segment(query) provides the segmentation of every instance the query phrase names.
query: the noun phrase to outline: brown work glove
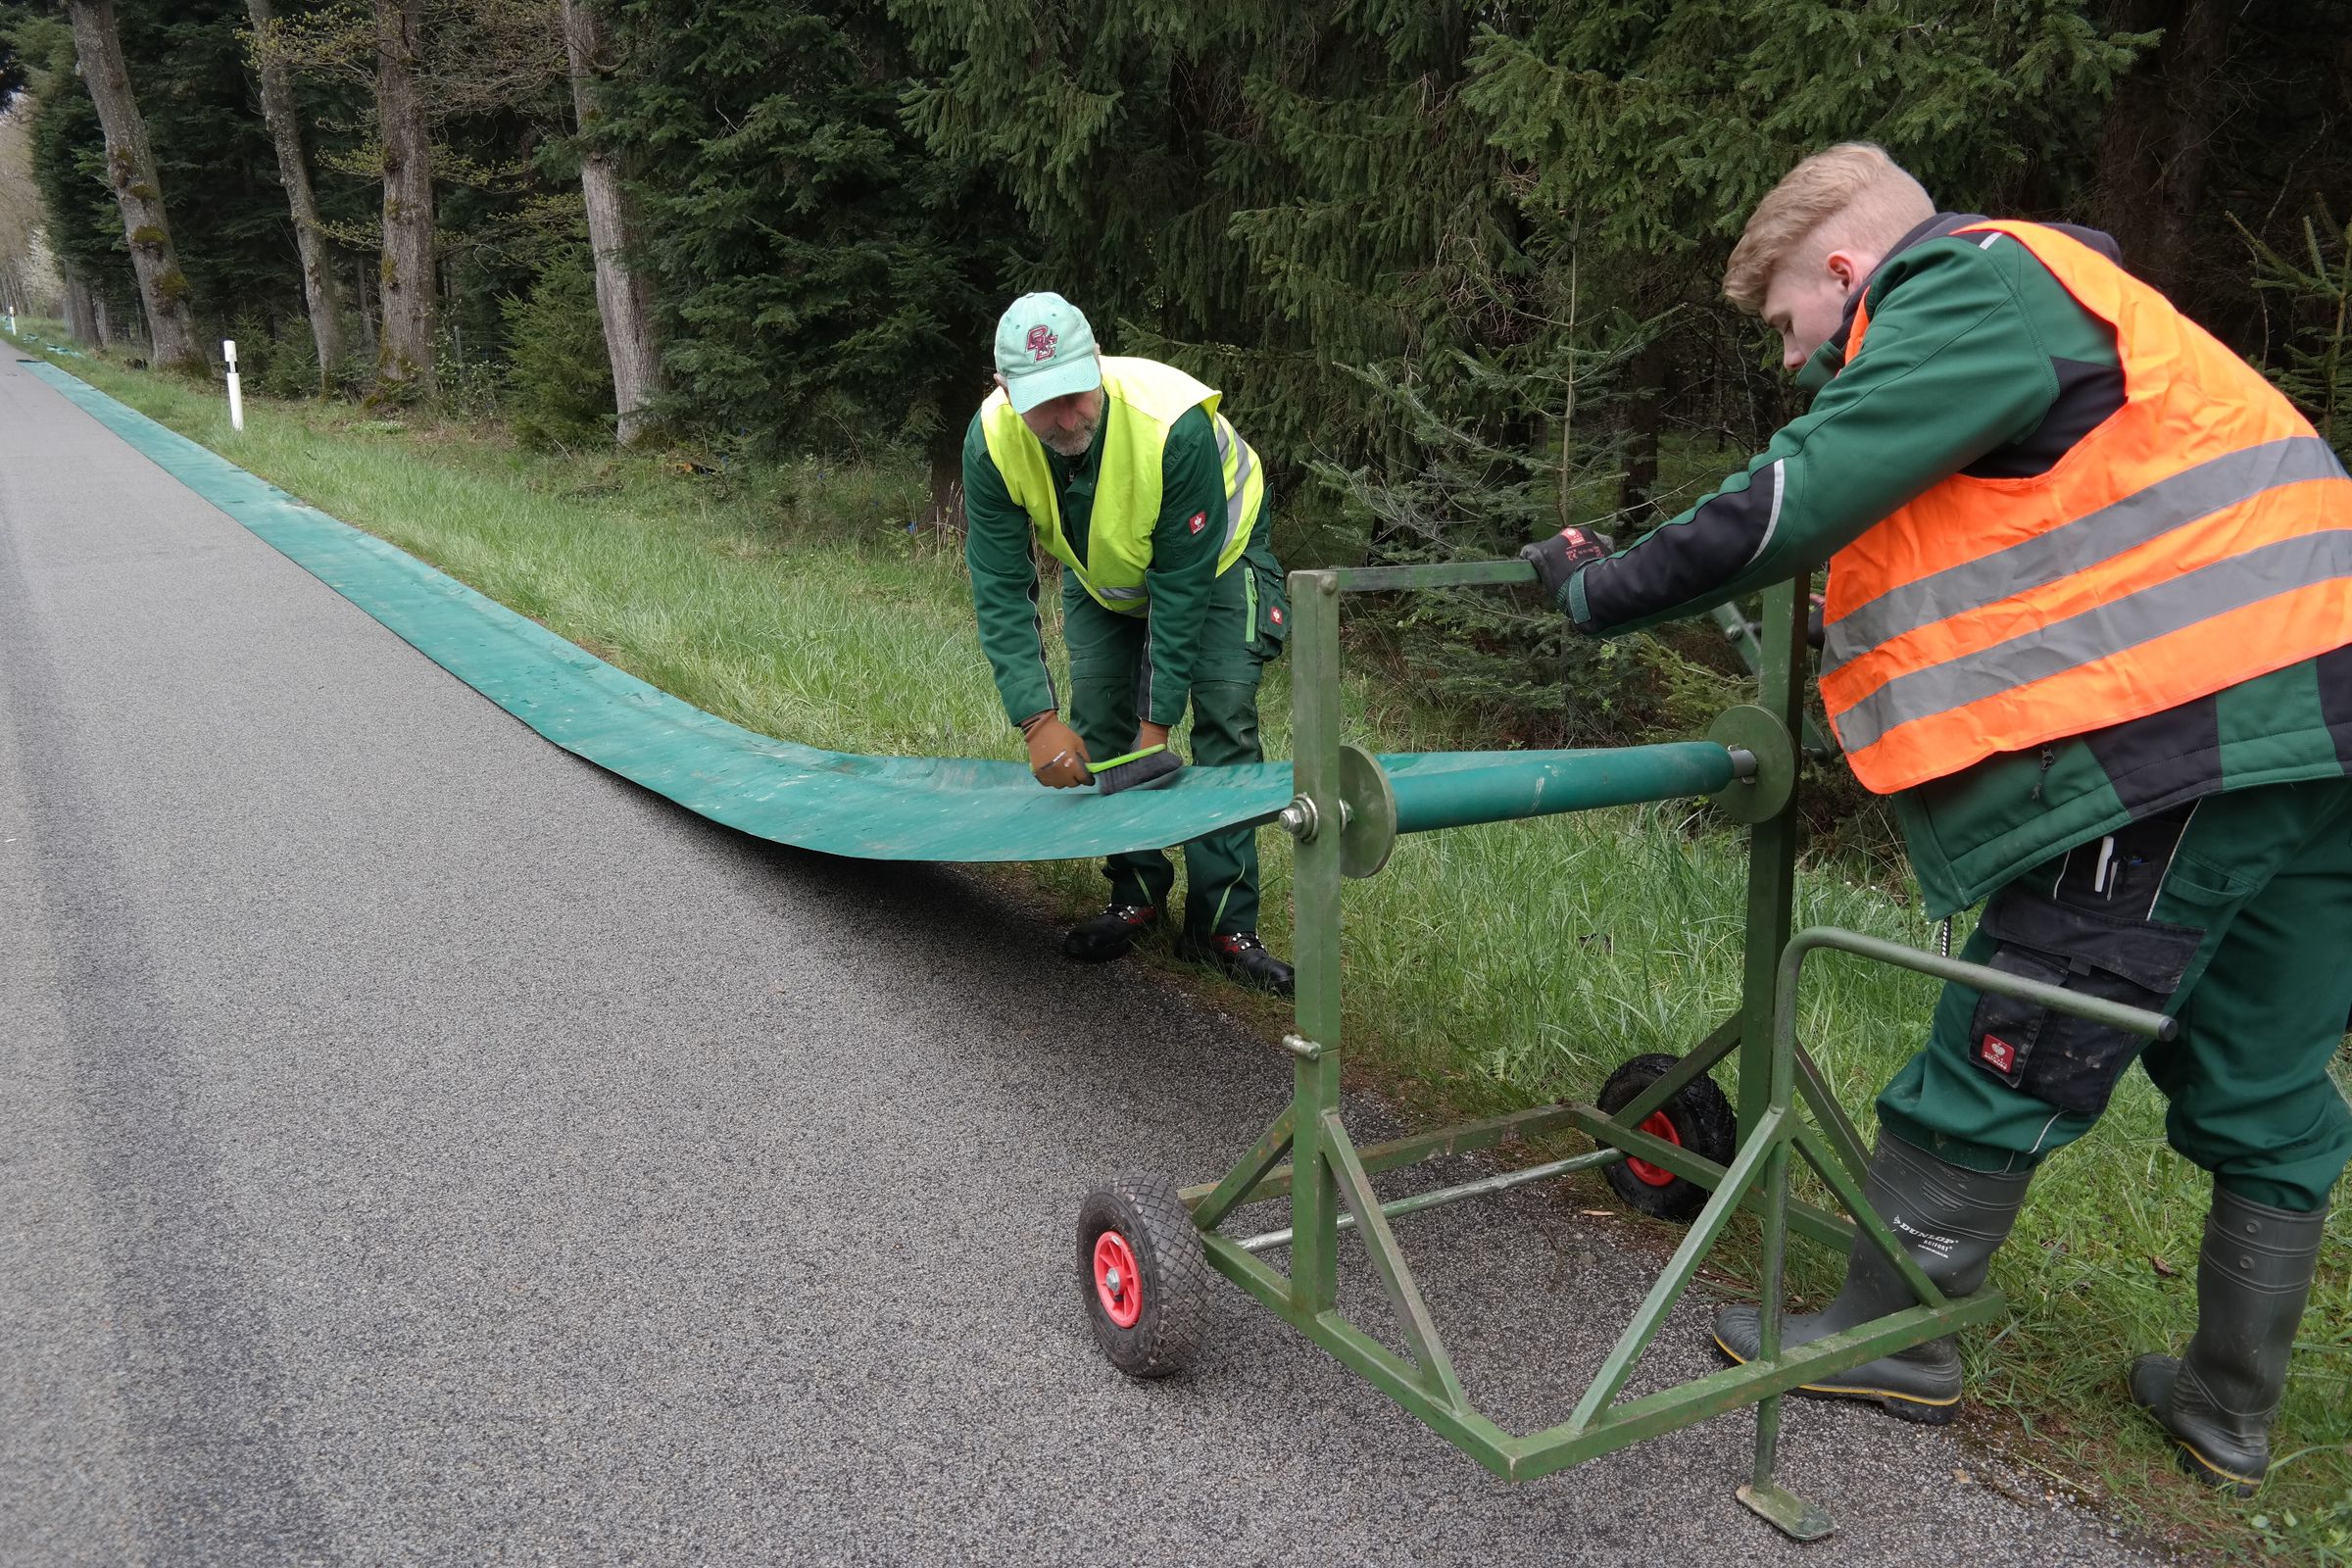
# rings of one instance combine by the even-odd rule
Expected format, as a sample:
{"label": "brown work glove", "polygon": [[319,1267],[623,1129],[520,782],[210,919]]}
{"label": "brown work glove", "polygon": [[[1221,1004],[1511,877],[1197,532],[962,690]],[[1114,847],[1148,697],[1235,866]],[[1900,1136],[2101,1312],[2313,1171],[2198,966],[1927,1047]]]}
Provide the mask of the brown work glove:
{"label": "brown work glove", "polygon": [[1054,712],[1048,711],[1026,721],[1023,727],[1028,746],[1031,773],[1049,789],[1084,786],[1094,782],[1087,766],[1089,757],[1081,738]]}

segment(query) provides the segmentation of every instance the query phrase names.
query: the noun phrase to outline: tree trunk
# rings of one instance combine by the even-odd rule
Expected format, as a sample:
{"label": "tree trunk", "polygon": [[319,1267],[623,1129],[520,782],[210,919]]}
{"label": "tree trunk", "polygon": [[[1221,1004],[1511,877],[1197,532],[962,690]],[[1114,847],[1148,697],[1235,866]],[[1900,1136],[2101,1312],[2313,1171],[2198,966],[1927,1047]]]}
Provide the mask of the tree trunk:
{"label": "tree trunk", "polygon": [[68,0],[79,68],[98,113],[103,129],[109,181],[118,201],[136,278],[153,334],[152,361],[159,367],[205,374],[210,363],[199,349],[187,302],[188,286],[171,240],[161,183],[144,122],[138,109],[122,52],[113,0]]}
{"label": "tree trunk", "polygon": [[341,289],[319,220],[302,144],[302,131],[289,71],[283,58],[271,49],[269,33],[272,18],[270,0],[247,0],[247,10],[256,35],[251,57],[259,82],[265,122],[273,142],[294,226],[303,271],[306,304],[319,367],[319,392],[322,397],[332,390],[336,372],[344,357]]}
{"label": "tree trunk", "polygon": [[431,392],[434,380],[434,216],[429,144],[417,80],[422,0],[375,0],[377,104],[381,137],[383,177],[380,344],[376,361],[377,394],[396,398]]}
{"label": "tree trunk", "polygon": [[[651,281],[629,262],[640,240],[640,230],[612,158],[605,151],[582,145],[581,177],[588,229],[595,262],[595,286],[618,410],[617,439],[623,446],[634,443],[646,426],[648,405],[662,391],[661,368],[653,338]],[[604,37],[593,0],[563,0],[563,21],[577,128],[585,134],[600,116],[598,63]]]}
{"label": "tree trunk", "polygon": [[354,261],[358,287],[355,296],[360,328],[362,351],[371,362],[378,353],[378,341],[368,276],[368,263],[362,258]]}
{"label": "tree trunk", "polygon": [[1630,363],[1630,400],[1623,413],[1624,465],[1617,510],[1629,523],[1647,526],[1659,471],[1660,441],[1669,375],[1673,363],[1671,346],[1661,334],[1637,352]]}
{"label": "tree trunk", "polygon": [[2193,298],[2192,258],[2197,214],[2204,198],[2210,144],[2219,116],[2230,18],[2228,0],[2124,0],[2115,12],[2116,24],[2128,31],[2163,30],[2162,42],[2121,81],[2102,124],[2098,156],[2100,221],[2121,243],[2125,265],[2196,312],[2207,303]]}
{"label": "tree trunk", "polygon": [[946,429],[928,444],[929,508],[924,520],[933,528],[959,533],[964,527],[961,456],[963,443],[962,433],[948,420]]}
{"label": "tree trunk", "polygon": [[94,348],[99,342],[97,318],[92,293],[77,276],[69,274],[66,280],[66,312],[69,336],[76,342]]}

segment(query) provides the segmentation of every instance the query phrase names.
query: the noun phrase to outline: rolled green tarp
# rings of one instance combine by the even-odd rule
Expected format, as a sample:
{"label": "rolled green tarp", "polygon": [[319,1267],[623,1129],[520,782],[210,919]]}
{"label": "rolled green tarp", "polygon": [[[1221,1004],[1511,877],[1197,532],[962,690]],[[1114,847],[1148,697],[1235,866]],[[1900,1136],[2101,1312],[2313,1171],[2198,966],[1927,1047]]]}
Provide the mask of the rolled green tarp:
{"label": "rolled green tarp", "polygon": [[1728,787],[1735,775],[1731,753],[1722,745],[1702,740],[1629,748],[1514,754],[1434,754],[1416,758],[1381,760],[1389,770],[1396,804],[1398,832],[1409,833],[1631,804],[1709,795]]}
{"label": "rolled green tarp", "polygon": [[[1044,790],[1018,761],[869,756],[826,752],[745,730],[641,681],[381,540],[339,521],[48,364],[26,365],[36,374],[184,484],[549,741],[711,820],[757,837],[837,856],[899,860],[1008,861],[1079,858],[1178,844],[1222,828],[1267,821],[1294,797],[1289,762],[1188,768],[1165,788],[1101,797],[1093,789]],[[1384,758],[1402,804],[1414,802],[1411,830],[1714,790],[1730,777],[1723,748],[1696,744],[1643,750],[1691,755],[1686,776],[1641,760],[1642,753],[1436,754]]]}

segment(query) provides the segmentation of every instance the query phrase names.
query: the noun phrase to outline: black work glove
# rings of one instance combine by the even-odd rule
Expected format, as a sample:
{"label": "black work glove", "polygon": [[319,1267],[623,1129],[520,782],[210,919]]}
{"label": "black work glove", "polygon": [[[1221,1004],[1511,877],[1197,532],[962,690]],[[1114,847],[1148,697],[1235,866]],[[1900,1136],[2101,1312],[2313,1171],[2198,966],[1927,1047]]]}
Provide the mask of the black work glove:
{"label": "black work glove", "polygon": [[1571,526],[1548,538],[1523,547],[1518,556],[1534,564],[1547,598],[1557,605],[1562,591],[1581,567],[1614,553],[1615,547],[1610,537],[1588,528]]}

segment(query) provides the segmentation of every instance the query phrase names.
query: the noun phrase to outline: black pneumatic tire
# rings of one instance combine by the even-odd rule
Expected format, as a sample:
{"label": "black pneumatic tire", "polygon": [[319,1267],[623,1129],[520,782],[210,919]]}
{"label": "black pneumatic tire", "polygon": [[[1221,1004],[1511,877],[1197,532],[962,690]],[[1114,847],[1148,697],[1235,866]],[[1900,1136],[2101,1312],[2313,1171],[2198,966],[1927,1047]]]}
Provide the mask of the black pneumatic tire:
{"label": "black pneumatic tire", "polygon": [[[1737,1121],[1731,1105],[1711,1077],[1701,1074],[1642,1122],[1642,1129],[1721,1165],[1728,1165],[1735,1153]],[[1711,1195],[1707,1189],[1632,1158],[1605,1167],[1604,1176],[1618,1199],[1635,1211],[1670,1221],[1687,1222],[1697,1214]],[[1623,1062],[1603,1084],[1596,1107],[1609,1114],[1630,1102],[1680,1060],[1674,1055],[1650,1053]]]}
{"label": "black pneumatic tire", "polygon": [[1076,1239],[1076,1261],[1082,1299],[1098,1345],[1116,1369],[1138,1379],[1165,1377],[1187,1365],[1200,1343],[1208,1316],[1210,1272],[1197,1230],[1172,1182],[1163,1176],[1129,1172],[1088,1193],[1081,1209]]}

